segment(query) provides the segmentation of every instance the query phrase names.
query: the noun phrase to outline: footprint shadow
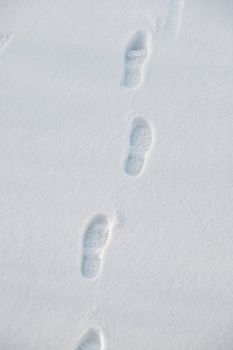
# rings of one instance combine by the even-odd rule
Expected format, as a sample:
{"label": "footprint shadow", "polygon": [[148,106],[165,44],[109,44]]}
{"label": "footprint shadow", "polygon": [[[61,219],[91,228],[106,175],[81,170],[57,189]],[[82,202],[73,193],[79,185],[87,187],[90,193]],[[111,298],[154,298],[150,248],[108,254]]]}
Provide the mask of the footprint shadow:
{"label": "footprint shadow", "polygon": [[102,350],[103,348],[103,341],[101,333],[98,330],[91,328],[90,329],[89,328],[85,334],[84,334],[75,350]]}

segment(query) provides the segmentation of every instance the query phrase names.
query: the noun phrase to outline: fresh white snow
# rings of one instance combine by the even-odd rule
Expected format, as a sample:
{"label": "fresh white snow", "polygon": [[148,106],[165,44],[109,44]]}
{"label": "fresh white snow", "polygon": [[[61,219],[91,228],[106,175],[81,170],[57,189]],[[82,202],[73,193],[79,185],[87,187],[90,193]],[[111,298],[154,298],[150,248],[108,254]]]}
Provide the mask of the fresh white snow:
{"label": "fresh white snow", "polygon": [[233,95],[233,2],[229,0],[103,0],[95,1],[1,0],[0,5],[0,236],[0,350],[183,350],[233,350]]}

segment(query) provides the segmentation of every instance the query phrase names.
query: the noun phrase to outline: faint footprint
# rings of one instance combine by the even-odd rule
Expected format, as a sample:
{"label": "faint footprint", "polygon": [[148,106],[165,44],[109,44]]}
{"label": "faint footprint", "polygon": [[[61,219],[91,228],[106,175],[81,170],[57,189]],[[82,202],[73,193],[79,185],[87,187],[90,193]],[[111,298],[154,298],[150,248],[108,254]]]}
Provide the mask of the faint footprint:
{"label": "faint footprint", "polygon": [[98,331],[94,329],[90,328],[84,335],[81,339],[79,344],[76,350],[103,350],[103,335]]}
{"label": "faint footprint", "polygon": [[96,277],[100,274],[102,256],[104,248],[105,247],[110,235],[110,225],[108,220],[106,216],[102,214],[98,214],[100,215],[95,216],[91,222],[90,222],[85,231],[83,239],[83,253],[81,269],[81,273],[83,277],[91,279]]}
{"label": "faint footprint", "polygon": [[132,38],[129,43],[126,49],[125,54],[125,59],[124,63],[125,65],[124,70],[123,85],[128,88],[136,88],[142,82],[143,78],[143,70],[145,63],[148,58],[149,54],[149,38],[148,34],[144,31],[137,31]]}
{"label": "faint footprint", "polygon": [[183,12],[184,2],[184,0],[169,0],[170,3],[169,8],[167,19],[165,26],[165,33],[166,37],[178,37],[179,34],[181,29]]}
{"label": "faint footprint", "polygon": [[140,117],[136,117],[132,122],[131,131],[129,139],[129,150],[127,158],[125,162],[124,168],[126,173],[131,176],[137,176],[141,174],[145,165],[150,150],[151,150],[153,142],[153,133],[151,127],[146,120]]}
{"label": "faint footprint", "polygon": [[0,32],[0,52],[4,50],[4,49],[11,39],[12,39],[13,35],[9,33],[7,34],[1,34]]}

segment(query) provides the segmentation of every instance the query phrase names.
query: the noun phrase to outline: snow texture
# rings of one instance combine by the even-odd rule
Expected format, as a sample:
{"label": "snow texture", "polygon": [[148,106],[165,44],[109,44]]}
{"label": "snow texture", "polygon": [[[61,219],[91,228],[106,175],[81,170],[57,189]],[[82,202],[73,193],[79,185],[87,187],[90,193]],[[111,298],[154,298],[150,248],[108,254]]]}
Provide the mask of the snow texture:
{"label": "snow texture", "polygon": [[140,350],[145,349],[168,350],[233,350],[233,280],[232,276],[233,256],[233,68],[233,2],[229,0],[108,0],[64,1],[32,0],[28,1],[2,0],[0,4],[0,160],[0,350]]}

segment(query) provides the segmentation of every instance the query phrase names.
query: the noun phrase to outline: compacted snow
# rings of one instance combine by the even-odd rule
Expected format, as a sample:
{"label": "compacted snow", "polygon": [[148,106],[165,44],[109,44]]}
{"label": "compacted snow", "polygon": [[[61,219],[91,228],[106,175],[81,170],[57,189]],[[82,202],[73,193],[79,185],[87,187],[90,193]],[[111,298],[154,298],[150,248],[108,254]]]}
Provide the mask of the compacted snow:
{"label": "compacted snow", "polygon": [[1,0],[0,5],[0,152],[1,158],[0,189],[0,350],[147,350],[233,350],[233,90],[233,2],[229,0],[103,0],[95,1]]}

